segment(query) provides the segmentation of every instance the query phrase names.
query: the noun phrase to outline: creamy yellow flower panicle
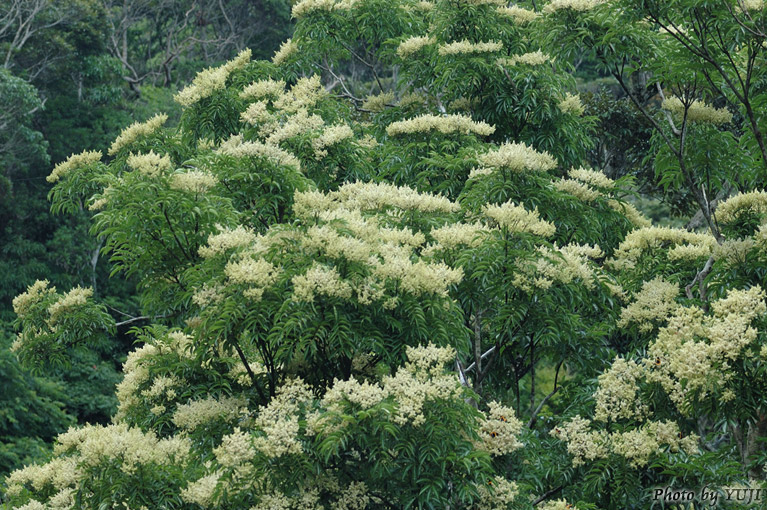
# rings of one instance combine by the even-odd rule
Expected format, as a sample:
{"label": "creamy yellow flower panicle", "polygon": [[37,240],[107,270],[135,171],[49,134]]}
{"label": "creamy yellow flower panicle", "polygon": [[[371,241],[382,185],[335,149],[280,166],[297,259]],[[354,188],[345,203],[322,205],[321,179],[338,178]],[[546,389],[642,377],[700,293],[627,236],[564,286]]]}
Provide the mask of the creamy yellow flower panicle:
{"label": "creamy yellow flower panicle", "polygon": [[[430,1],[424,0],[419,0],[413,7],[414,9],[419,10],[423,12],[431,12],[435,7],[435,3]],[[408,11],[408,6],[404,8]]]}
{"label": "creamy yellow flower panicle", "polygon": [[438,47],[438,53],[443,56],[454,55],[480,53],[485,53],[501,51],[503,48],[503,44],[497,41],[493,41],[473,43],[467,40],[464,40],[440,45]]}
{"label": "creamy yellow flower panicle", "polygon": [[140,395],[139,387],[150,379],[149,369],[145,365],[144,361],[160,351],[155,345],[149,344],[145,345],[129,353],[123,367],[123,380],[117,384],[116,394],[118,402],[118,409],[115,420],[121,420],[132,407],[140,404],[139,393]]}
{"label": "creamy yellow flower panicle", "polygon": [[[150,380],[150,373],[147,366],[155,355],[173,353],[184,359],[188,359],[192,356],[191,351],[192,337],[178,331],[168,333],[167,338],[159,339],[154,343],[147,343],[128,354],[126,361],[123,365],[124,378],[117,386],[116,394],[118,402],[118,409],[115,419],[116,423],[122,420],[133,407],[142,405],[142,396],[151,395],[161,392],[169,399],[175,398],[174,391],[169,385],[173,380],[164,380],[156,385],[152,385],[146,393],[140,389]],[[176,384],[183,384],[177,380]]]}
{"label": "creamy yellow flower panicle", "polygon": [[353,293],[353,289],[349,283],[341,279],[340,275],[334,267],[328,267],[315,263],[305,274],[295,276],[291,279],[294,287],[292,298],[294,301],[307,302],[312,302],[316,295],[323,295],[329,297],[336,297],[342,299],[350,299]]}
{"label": "creamy yellow flower panicle", "polygon": [[490,231],[488,227],[480,223],[469,224],[463,223],[452,223],[444,226],[432,229],[430,235],[436,240],[437,244],[433,249],[453,249],[459,246],[475,247],[479,245]]}
{"label": "creamy yellow flower panicle", "polygon": [[605,3],[606,0],[553,0],[544,7],[543,12],[546,13],[552,13],[561,10],[570,10],[583,12],[584,11],[588,11],[596,7],[601,4]]}
{"label": "creamy yellow flower panicle", "polygon": [[424,405],[429,401],[442,400],[451,400],[461,398],[463,390],[459,381],[455,374],[445,373],[444,366],[455,359],[455,352],[451,347],[441,348],[430,344],[427,346],[407,347],[406,352],[409,361],[392,376],[386,376],[383,380],[383,387],[389,394],[393,396],[397,405],[397,413],[393,418],[393,422],[403,425],[408,423],[417,426],[424,424],[426,417],[423,412]]}
{"label": "creamy yellow flower panicle", "polygon": [[597,188],[612,189],[615,187],[615,181],[607,177],[604,173],[584,167],[576,169],[574,168],[567,173],[571,178]]}
{"label": "creamy yellow flower panicle", "polygon": [[388,126],[386,131],[389,136],[393,136],[406,135],[416,133],[427,133],[431,131],[437,131],[443,134],[451,134],[455,133],[468,134],[473,133],[482,136],[489,136],[495,132],[495,127],[481,121],[474,121],[470,117],[456,114],[442,116],[426,114],[406,120],[394,122]]}
{"label": "creamy yellow flower panicle", "polygon": [[341,490],[341,494],[332,508],[340,510],[364,510],[369,508],[370,497],[369,490],[364,482],[351,482],[347,488]]}
{"label": "creamy yellow flower panicle", "polygon": [[384,110],[386,106],[391,105],[395,103],[395,94],[392,92],[382,92],[381,94],[368,96],[362,104],[362,108],[374,112],[380,112]]}
{"label": "creamy yellow flower panicle", "polygon": [[277,391],[276,395],[267,406],[260,408],[256,423],[256,427],[260,429],[264,435],[254,438],[253,444],[255,449],[267,456],[273,458],[291,454],[299,454],[303,452],[303,447],[298,439],[299,429],[299,412],[302,407],[307,407],[313,400],[313,394],[310,387],[299,379],[293,379],[285,382]]}
{"label": "creamy yellow flower panicle", "polygon": [[511,232],[516,233],[529,233],[545,237],[550,237],[555,234],[556,230],[554,225],[540,218],[537,208],[532,211],[525,209],[523,205],[517,205],[512,202],[507,202],[501,205],[493,205],[485,206],[484,213],[487,217],[493,219],[501,226]]}
{"label": "creamy yellow flower panicle", "polygon": [[217,397],[209,396],[200,400],[192,400],[184,404],[178,405],[173,415],[172,421],[177,427],[191,432],[202,426],[212,422],[219,423],[231,423],[247,413],[247,400],[243,397]]}
{"label": "creamy yellow flower panicle", "polygon": [[46,180],[51,183],[57,182],[63,177],[73,171],[101,161],[102,157],[102,153],[99,151],[85,151],[78,154],[74,154],[70,156],[63,162],[56,165],[50,175],[46,176]]}
{"label": "creamy yellow flower panicle", "polygon": [[275,283],[279,277],[281,269],[263,259],[255,259],[248,257],[239,260],[229,261],[223,270],[231,283],[249,285],[250,287],[242,293],[244,296],[249,298],[254,301],[259,301],[263,295],[264,291]]}
{"label": "creamy yellow flower panicle", "polygon": [[552,500],[546,501],[544,505],[541,508],[541,510],[572,510],[574,506],[570,504],[564,499],[559,499],[557,500]]}
{"label": "creamy yellow flower panicle", "polygon": [[584,202],[590,203],[602,196],[601,193],[593,189],[586,184],[576,180],[562,178],[552,182],[554,188],[560,191],[571,195]]}
{"label": "creamy yellow flower panicle", "polygon": [[181,492],[180,496],[183,501],[187,503],[200,505],[203,508],[211,508],[216,502],[215,492],[217,488],[222,472],[218,471],[189,483]]}
{"label": "creamy yellow flower panicle", "polygon": [[507,480],[500,476],[495,476],[484,485],[477,486],[477,490],[480,500],[478,507],[477,505],[478,510],[495,510],[508,508],[513,502],[519,491],[517,484]]}
{"label": "creamy yellow flower panicle", "polygon": [[226,81],[229,76],[233,71],[243,68],[250,62],[252,54],[251,49],[245,49],[238,54],[234,59],[217,68],[208,68],[198,73],[191,85],[187,86],[174,96],[174,99],[183,106],[188,107],[210,96],[216,91],[224,89]]}
{"label": "creamy yellow flower panicle", "polygon": [[[738,4],[746,11],[753,10],[761,10],[765,8],[764,0],[740,0]],[[741,5],[742,2],[742,7]]]}
{"label": "creamy yellow flower panicle", "polygon": [[154,379],[152,385],[147,389],[141,392],[141,396],[152,398],[175,398],[176,393],[174,388],[179,386],[183,383],[173,376],[160,375]]}
{"label": "creamy yellow flower panicle", "polygon": [[677,424],[670,421],[644,423],[638,428],[621,432],[609,433],[604,430],[592,430],[590,421],[577,416],[571,420],[553,429],[550,434],[567,443],[568,452],[573,457],[572,461],[574,468],[588,461],[605,458],[612,454],[624,457],[633,468],[641,468],[647,465],[653,455],[663,453],[667,449],[673,452],[682,450],[691,455],[697,453],[699,437],[693,434],[682,438]]}
{"label": "creamy yellow flower panicle", "polygon": [[649,411],[648,406],[637,397],[638,385],[637,381],[643,377],[644,372],[643,367],[632,360],[616,357],[608,371],[598,377],[599,386],[593,396],[596,403],[595,420],[604,422],[608,421],[629,420],[643,421]]}
{"label": "creamy yellow flower panicle", "polygon": [[128,166],[148,177],[157,177],[167,170],[171,169],[172,165],[169,155],[159,155],[150,150],[150,152],[145,154],[130,154],[127,160]]}
{"label": "creamy yellow flower panicle", "polygon": [[148,136],[152,134],[165,124],[168,118],[167,114],[158,114],[143,123],[135,122],[125,129],[122,132],[112,144],[108,152],[110,156],[117,154],[121,149],[131,144],[141,137]]}
{"label": "creamy yellow flower panicle", "polygon": [[634,205],[628,202],[620,202],[614,199],[608,199],[608,206],[612,209],[625,215],[626,217],[634,227],[643,228],[650,227],[653,223],[643,215],[639,211]]}
{"label": "creamy yellow flower panicle", "polygon": [[283,92],[274,102],[274,106],[279,110],[291,113],[296,113],[302,110],[316,105],[322,99],[327,97],[328,93],[322,86],[320,75],[314,75],[310,77],[299,78],[289,91]]}
{"label": "creamy yellow flower panicle", "polygon": [[585,108],[580,99],[579,95],[575,94],[567,93],[562,101],[558,103],[558,107],[563,113],[575,115],[580,117],[585,112]]}
{"label": "creamy yellow flower panicle", "polygon": [[753,191],[739,194],[729,198],[718,206],[715,212],[716,218],[720,223],[729,224],[736,222],[743,215],[762,217],[767,213],[767,191],[761,190]]}
{"label": "creamy yellow flower panicle", "polygon": [[276,51],[272,59],[272,63],[277,66],[280,66],[292,56],[298,52],[298,45],[291,37],[281,44],[280,48]]}
{"label": "creamy yellow flower panicle", "polygon": [[670,451],[676,452],[681,449],[690,455],[698,453],[698,436],[692,435],[680,439],[680,432],[677,424],[669,421],[661,422],[648,422],[640,428],[621,433],[611,434],[610,439],[612,452],[627,459],[632,467],[641,468],[647,465],[652,455],[663,452],[666,445]]}
{"label": "creamy yellow flower panicle", "polygon": [[240,94],[240,98],[248,100],[252,100],[265,98],[274,99],[281,97],[285,90],[286,84],[284,80],[263,79],[263,80],[255,81],[244,88]]}
{"label": "creamy yellow flower panicle", "polygon": [[516,5],[514,5],[509,7],[505,6],[498,7],[497,11],[500,15],[512,18],[517,24],[525,24],[533,21],[538,18],[539,14],[531,10],[525,9]]}
{"label": "creamy yellow flower panicle", "polygon": [[[478,156],[478,160],[484,169],[506,169],[516,172],[530,171],[537,172],[544,172],[556,168],[556,160],[547,152],[540,152],[523,143],[512,142],[503,144],[496,149],[487,152]],[[472,171],[470,178],[480,175],[486,175],[492,172]]]}
{"label": "creamy yellow flower panicle", "polygon": [[591,422],[579,416],[576,416],[570,420],[551,430],[550,434],[566,443],[568,452],[572,457],[572,463],[575,468],[582,465],[587,461],[593,461],[598,459],[607,457],[609,451],[608,442],[609,440],[607,432],[602,430],[594,431],[590,429]]}
{"label": "creamy yellow flower panicle", "polygon": [[746,238],[744,239],[729,239],[714,247],[712,255],[716,261],[721,261],[726,267],[736,268],[740,267],[748,261],[750,251],[757,245],[753,238]]}
{"label": "creamy yellow flower panicle", "polygon": [[714,316],[706,316],[699,307],[679,307],[669,319],[667,326],[661,328],[655,341],[650,345],[645,363],[647,367],[647,381],[659,382],[682,413],[688,413],[692,403],[688,398],[697,391],[697,400],[704,400],[711,392],[726,389],[727,382],[734,376],[729,364],[740,357],[746,348],[754,343],[757,337],[757,330],[750,323],[767,312],[764,290],[757,286],[746,290],[730,290],[724,298],[710,303]]}
{"label": "creamy yellow flower panicle", "polygon": [[541,255],[532,268],[532,272],[527,274],[529,282],[524,281],[525,270],[521,272],[515,282],[522,288],[529,291],[534,287],[547,289],[555,282],[563,284],[568,284],[577,279],[588,289],[592,289],[596,281],[596,276],[589,262],[589,258],[598,258],[602,256],[602,250],[598,247],[583,246],[575,244],[560,248],[555,245],[553,250],[544,246],[539,247],[535,250]]}
{"label": "creamy yellow flower panicle", "polygon": [[159,439],[152,431],[145,433],[137,428],[130,428],[124,424],[114,424],[109,426],[91,425],[84,426],[73,441],[63,439],[69,446],[58,451],[65,453],[75,453],[78,457],[78,461],[86,466],[94,467],[104,462],[111,462],[116,460],[121,463],[121,470],[126,474],[131,475],[141,466],[148,466],[152,464],[161,465],[176,462],[183,465],[188,459],[192,442],[187,437],[173,436],[166,439]]}
{"label": "creamy yellow flower panicle", "polygon": [[367,134],[360,138],[353,141],[359,147],[367,149],[373,149],[379,145],[379,142],[371,135]]}
{"label": "creamy yellow flower panicle", "polygon": [[236,427],[231,434],[224,436],[220,445],[213,450],[213,452],[219,464],[226,468],[240,468],[238,473],[249,472],[247,468],[243,470],[243,464],[252,460],[255,456],[256,452],[252,444],[251,435]]}
{"label": "creamy yellow flower panicle", "polygon": [[717,243],[711,235],[689,232],[685,230],[665,227],[646,227],[635,230],[628,234],[615,253],[613,258],[607,263],[616,269],[631,269],[635,267],[640,257],[647,251],[660,248],[672,248],[676,245],[684,244],[704,246],[712,248]]}
{"label": "creamy yellow flower panicle", "polygon": [[551,57],[539,50],[537,51],[499,59],[498,63],[503,66],[516,66],[522,64],[532,66],[542,65],[553,61]]}
{"label": "creamy yellow flower panicle", "polygon": [[479,430],[480,442],[479,447],[494,456],[499,456],[511,453],[521,448],[524,445],[519,441],[518,436],[523,427],[523,423],[516,417],[513,409],[504,406],[494,401],[489,403],[489,410],[487,418],[482,421]]}
{"label": "creamy yellow flower panicle", "polygon": [[678,306],[676,299],[680,292],[678,285],[666,281],[659,276],[652,280],[643,283],[642,288],[634,297],[634,301],[621,310],[621,315],[616,325],[622,328],[635,323],[638,327],[640,332],[646,333],[652,331],[654,327],[662,323],[675,311]]}
{"label": "creamy yellow flower panicle", "polygon": [[401,58],[406,58],[420,51],[427,46],[434,44],[436,42],[432,37],[426,36],[411,36],[411,37],[401,42],[397,49],[397,55]]}
{"label": "creamy yellow flower panicle", "polygon": [[78,286],[72,289],[49,307],[48,312],[50,316],[48,320],[49,325],[53,325],[57,323],[61,314],[71,311],[76,308],[84,306],[93,295],[93,288],[83,288]]}
{"label": "creamy yellow flower panicle", "polygon": [[[699,100],[694,100],[687,110],[687,119],[691,122],[698,122],[714,124],[716,125],[730,123],[732,120],[732,113],[725,107],[717,109]],[[678,118],[681,119],[684,114],[685,106],[679,97],[671,97],[664,100],[661,106],[664,109],[669,111]]]}
{"label": "creamy yellow flower panicle", "polygon": [[328,155],[327,148],[354,137],[354,132],[347,124],[338,124],[332,126],[326,127],[320,135],[320,136],[312,140],[312,147],[317,158],[322,158]]}
{"label": "creamy yellow flower panicle", "polygon": [[484,5],[493,6],[502,6],[506,4],[506,0],[458,0],[458,4],[459,3],[470,5],[480,6]]}
{"label": "creamy yellow flower panicle", "polygon": [[[245,111],[241,113],[241,119],[245,122],[257,126],[261,125],[262,129],[268,125],[270,130],[275,123],[275,116],[268,110],[267,100],[261,100],[250,104]],[[243,135],[232,135],[232,138],[239,136],[241,140]]]}
{"label": "creamy yellow flower panicle", "polygon": [[306,109],[301,109],[294,115],[288,118],[286,122],[280,126],[268,124],[262,127],[260,134],[266,137],[266,144],[275,146],[286,140],[305,133],[314,131],[318,131],[324,127],[324,121],[319,115],[313,114],[309,114]]}
{"label": "creamy yellow flower panicle", "polygon": [[386,414],[390,420],[399,425],[420,426],[427,420],[423,407],[429,402],[460,399],[463,393],[461,385],[455,374],[446,372],[445,365],[455,360],[455,351],[449,347],[441,348],[431,344],[426,346],[406,347],[408,362],[396,372],[395,376],[385,376],[380,384],[359,383],[355,381],[336,381],[323,400],[327,412],[313,415],[308,421],[311,435],[333,432],[349,423],[345,418],[347,403],[367,410],[391,397],[396,407],[394,415]]}
{"label": "creamy yellow flower panicle", "polygon": [[314,11],[324,11],[328,12],[350,10],[358,0],[301,0],[292,7],[292,17],[298,19]]}
{"label": "creamy yellow flower panicle", "polygon": [[264,143],[257,141],[243,141],[242,135],[233,135],[227,141],[223,142],[217,151],[218,154],[228,155],[236,158],[255,157],[265,158],[278,165],[291,166],[299,170],[301,169],[300,160],[291,153],[274,144]]}
{"label": "creamy yellow flower panicle", "polygon": [[417,296],[425,294],[434,294],[447,298],[449,287],[460,282],[464,276],[461,268],[452,268],[443,263],[427,263],[422,260],[413,263],[409,256],[391,251],[385,251],[381,254],[383,262],[376,262],[373,268],[373,274],[381,278],[400,280],[401,291]]}
{"label": "creamy yellow flower panicle", "polygon": [[357,182],[342,185],[336,192],[323,193],[314,191],[304,192],[296,192],[294,196],[294,214],[299,218],[308,219],[318,215],[322,212],[339,209],[369,211],[382,210],[392,207],[397,209],[418,211],[426,213],[447,213],[459,211],[461,206],[445,197],[428,193],[421,193],[414,189],[404,186],[400,187],[386,183],[369,183]]}
{"label": "creamy yellow flower panicle", "polygon": [[198,170],[191,170],[181,173],[176,173],[171,176],[169,183],[171,189],[197,194],[204,193],[215,186],[218,182],[217,178],[212,174],[206,171]]}
{"label": "creamy yellow flower panicle", "polygon": [[218,226],[219,234],[211,234],[208,238],[207,245],[200,247],[198,251],[199,255],[204,258],[210,258],[222,254],[231,249],[249,245],[256,241],[257,237],[253,230],[240,225],[232,229]]}
{"label": "creamy yellow flower panicle", "polygon": [[353,378],[346,381],[335,379],[332,387],[327,391],[322,400],[322,405],[327,409],[339,412],[343,412],[343,405],[347,402],[358,406],[362,409],[369,409],[382,402],[389,396],[386,390],[377,384],[373,384],[367,381],[360,383]]}
{"label": "creamy yellow flower panicle", "polygon": [[110,196],[115,192],[115,188],[111,186],[107,186],[100,195],[95,195],[95,200],[87,207],[91,211],[97,211],[102,209],[108,204],[110,200]]}
{"label": "creamy yellow flower panicle", "polygon": [[34,284],[30,285],[24,293],[20,294],[14,298],[12,303],[15,314],[23,318],[29,311],[30,307],[44,299],[45,297],[56,293],[56,287],[49,287],[49,280],[36,280]]}
{"label": "creamy yellow flower panicle", "polygon": [[[76,487],[78,479],[77,457],[72,457],[55,458],[44,464],[31,464],[21,469],[12,472],[5,480],[7,484],[6,495],[10,497],[15,497],[21,494],[25,487],[40,491],[47,489],[61,491]],[[79,431],[84,429],[70,428],[68,432],[61,434],[57,440],[59,441],[75,431]],[[58,443],[54,446],[54,450],[60,448]]]}

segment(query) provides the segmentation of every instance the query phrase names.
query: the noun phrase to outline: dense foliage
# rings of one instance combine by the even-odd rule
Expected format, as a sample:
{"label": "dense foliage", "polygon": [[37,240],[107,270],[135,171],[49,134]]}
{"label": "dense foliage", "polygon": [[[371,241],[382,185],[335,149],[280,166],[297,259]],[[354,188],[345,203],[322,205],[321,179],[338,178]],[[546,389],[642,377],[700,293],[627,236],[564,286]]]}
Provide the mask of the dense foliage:
{"label": "dense foliage", "polygon": [[[301,0],[291,7],[296,31],[267,62],[246,48],[222,65],[205,68],[174,96],[177,106],[145,115],[104,145],[96,144],[57,163],[49,175],[51,210],[71,219],[93,261],[79,281],[40,278],[13,299],[15,341],[0,361],[36,414],[50,414],[50,420],[26,419],[36,440],[11,439],[1,452],[12,466],[70,424],[59,385],[22,373],[19,363],[74,386],[85,377],[68,369],[110,358],[127,337],[137,345],[124,362],[111,421],[108,401],[78,413],[83,423],[58,435],[48,459],[12,472],[5,481],[6,508],[22,510],[84,508],[311,508],[622,509],[651,507],[654,487],[692,488],[761,485],[767,467],[766,332],[767,192],[759,191],[767,163],[762,114],[767,13],[761,1],[554,0],[510,5],[503,0]],[[23,140],[24,149],[10,153],[8,166],[46,157],[44,138],[31,123],[41,99],[30,85],[8,73],[0,75],[26,115],[16,115],[7,140]],[[149,89],[154,58],[131,64],[138,54],[174,51],[175,35],[164,49],[124,26],[136,45],[116,57],[134,94]],[[634,206],[637,190],[658,192],[668,210],[689,219],[688,229],[656,225]],[[580,72],[608,78],[623,97],[604,89],[580,98],[575,78]],[[208,35],[208,20],[193,29],[171,8],[154,28]],[[234,30],[244,5],[218,10],[196,12]],[[107,255],[111,279],[136,285],[100,293],[99,254]],[[10,406],[0,439],[18,436],[19,406]],[[125,303],[135,315],[112,316]]]}

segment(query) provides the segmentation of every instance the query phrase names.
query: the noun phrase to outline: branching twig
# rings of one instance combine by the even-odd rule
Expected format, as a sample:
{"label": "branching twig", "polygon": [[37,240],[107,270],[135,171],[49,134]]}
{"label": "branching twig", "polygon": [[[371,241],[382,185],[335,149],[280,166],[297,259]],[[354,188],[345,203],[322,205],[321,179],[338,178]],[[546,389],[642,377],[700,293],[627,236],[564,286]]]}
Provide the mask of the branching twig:
{"label": "branching twig", "polygon": [[555,376],[554,387],[552,391],[541,401],[533,413],[527,425],[528,429],[532,428],[536,421],[538,415],[542,409],[545,404],[556,394],[559,389],[558,382],[558,378],[560,370],[564,360],[561,360],[557,366]]}

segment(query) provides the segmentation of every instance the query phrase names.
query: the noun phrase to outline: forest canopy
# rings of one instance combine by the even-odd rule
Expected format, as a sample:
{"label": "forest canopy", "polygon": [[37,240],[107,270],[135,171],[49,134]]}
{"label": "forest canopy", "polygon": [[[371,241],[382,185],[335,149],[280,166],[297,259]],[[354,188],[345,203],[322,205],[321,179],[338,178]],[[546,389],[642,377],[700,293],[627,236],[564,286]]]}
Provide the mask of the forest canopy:
{"label": "forest canopy", "polygon": [[[4,510],[113,509],[642,509],[663,504],[661,495],[690,490],[697,506],[717,495],[722,508],[745,508],[733,489],[763,488],[767,466],[767,274],[767,140],[765,135],[767,16],[762,0],[537,0],[304,0],[285,2],[51,2],[22,0],[2,3],[9,15],[0,19],[0,48],[7,55],[0,86],[11,108],[0,114],[6,246],[8,292],[0,364],[4,405],[0,429]],[[65,104],[90,112],[92,119],[76,127]],[[66,74],[78,84],[77,96],[55,91]],[[39,211],[46,193],[51,217]],[[754,509],[765,503],[750,492]]]}

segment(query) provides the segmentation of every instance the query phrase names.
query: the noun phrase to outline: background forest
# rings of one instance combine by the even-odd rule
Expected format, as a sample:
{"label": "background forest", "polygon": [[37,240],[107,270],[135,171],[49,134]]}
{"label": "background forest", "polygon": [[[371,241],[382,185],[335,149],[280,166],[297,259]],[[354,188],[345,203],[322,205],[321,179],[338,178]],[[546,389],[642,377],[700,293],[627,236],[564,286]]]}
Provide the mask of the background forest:
{"label": "background forest", "polygon": [[[168,112],[176,123],[181,111],[172,96],[201,69],[226,60],[245,47],[252,48],[255,58],[269,58],[291,32],[290,5],[285,1],[134,1],[128,2],[21,0],[0,3],[0,49],[3,58],[0,73],[0,276],[0,417],[0,475],[5,476],[10,470],[44,453],[53,438],[73,423],[106,423],[116,410],[115,385],[120,379],[120,369],[133,340],[124,334],[140,314],[132,279],[109,279],[110,265],[99,253],[101,244],[88,234],[87,212],[65,216],[52,214],[47,197],[51,186],[46,180],[54,165],[85,149],[105,151],[126,125],[160,110]],[[109,341],[77,353],[71,364],[33,373],[22,369],[9,349],[14,336],[12,299],[38,279],[47,279],[57,287],[91,286],[121,325]]]}
{"label": "background forest", "polygon": [[767,15],[762,0],[533,0],[69,1],[20,0],[0,3],[0,474],[4,508],[30,510],[76,508],[545,508],[650,508],[651,487],[757,486],[767,477],[767,342],[764,265],[767,242],[767,142],[765,138]]}

